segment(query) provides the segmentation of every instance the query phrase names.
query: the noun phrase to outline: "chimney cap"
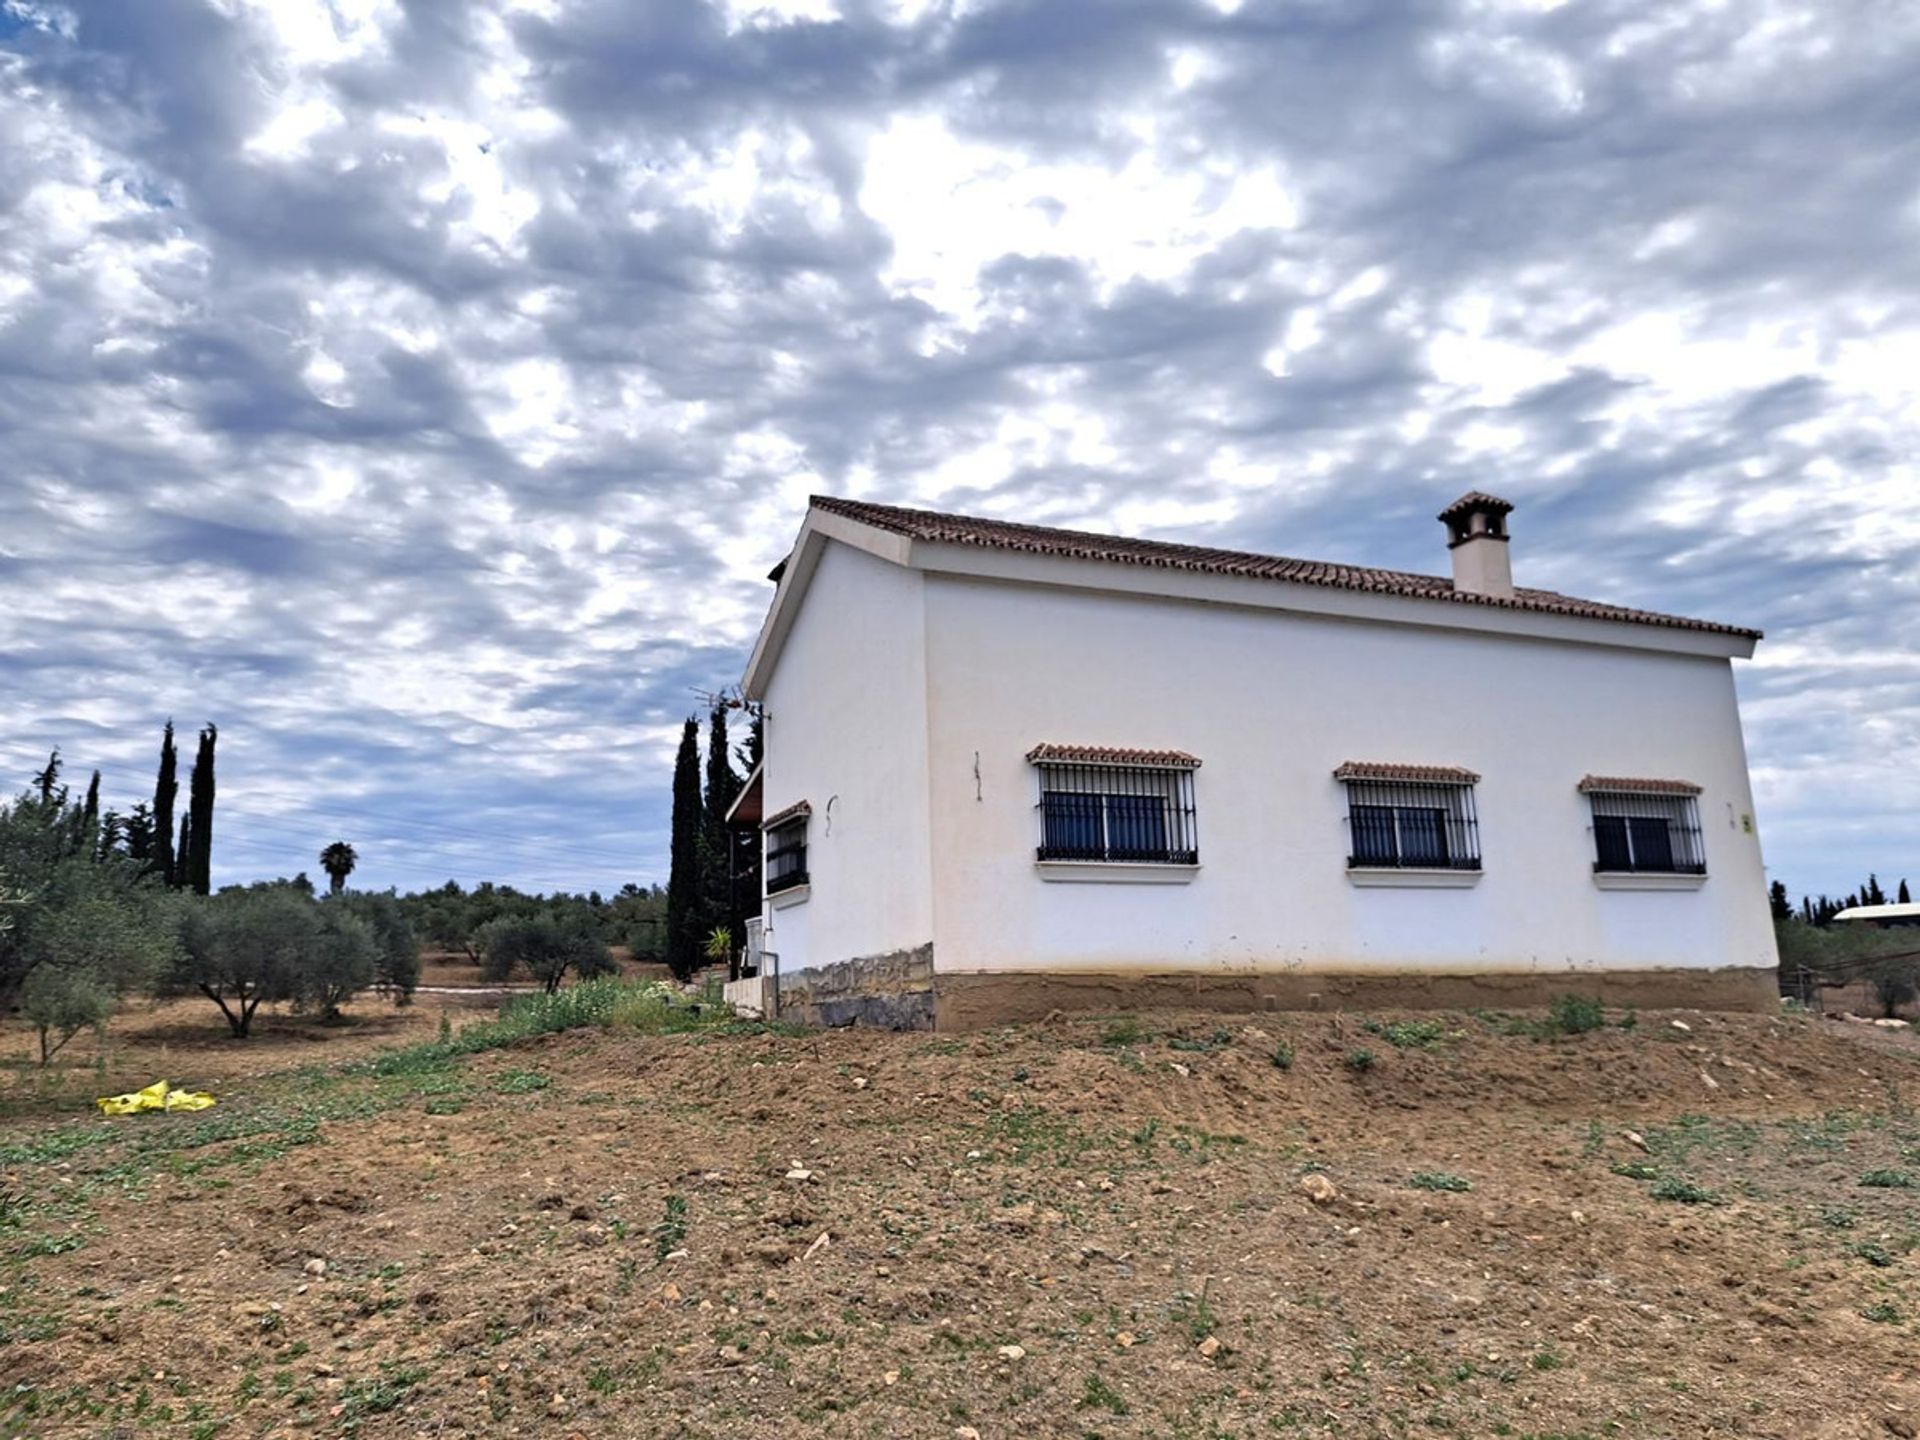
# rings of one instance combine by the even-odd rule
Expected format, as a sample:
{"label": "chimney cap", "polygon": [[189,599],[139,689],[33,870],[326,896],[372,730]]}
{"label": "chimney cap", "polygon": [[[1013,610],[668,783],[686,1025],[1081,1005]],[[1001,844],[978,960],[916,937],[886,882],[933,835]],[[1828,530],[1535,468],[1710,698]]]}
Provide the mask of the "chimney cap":
{"label": "chimney cap", "polygon": [[1445,523],[1476,513],[1505,516],[1516,508],[1513,503],[1482,491],[1472,490],[1461,496],[1440,512],[1436,518]]}

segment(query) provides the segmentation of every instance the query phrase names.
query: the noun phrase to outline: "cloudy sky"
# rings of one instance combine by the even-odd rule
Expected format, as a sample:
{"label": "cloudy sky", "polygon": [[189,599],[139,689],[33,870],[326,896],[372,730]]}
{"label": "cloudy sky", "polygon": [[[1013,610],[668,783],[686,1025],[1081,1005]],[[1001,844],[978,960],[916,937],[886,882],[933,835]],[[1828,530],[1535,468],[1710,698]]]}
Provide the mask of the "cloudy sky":
{"label": "cloudy sky", "polygon": [[1770,639],[1741,679],[1769,861],[1796,893],[1920,870],[1920,11],[1910,0],[726,0],[88,0],[0,0],[0,768],[14,787],[56,743],[124,808],[149,790],[160,722],[221,723],[217,880],[310,869],[323,842],[355,841],[369,885],[497,878],[546,889],[662,879],[670,751],[695,692],[736,681],[777,560],[813,490],[1325,558],[1445,571],[1438,507],[1469,486],[1512,497],[1521,583],[1765,627]]}

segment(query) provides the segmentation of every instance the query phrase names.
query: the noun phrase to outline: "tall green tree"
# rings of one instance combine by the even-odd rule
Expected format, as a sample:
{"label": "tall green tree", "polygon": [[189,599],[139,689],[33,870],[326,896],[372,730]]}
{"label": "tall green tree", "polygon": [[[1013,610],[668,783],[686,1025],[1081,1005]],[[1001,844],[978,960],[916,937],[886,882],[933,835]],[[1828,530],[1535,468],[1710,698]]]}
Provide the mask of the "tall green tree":
{"label": "tall green tree", "polygon": [[178,790],[177,771],[178,758],[173,723],[170,717],[165,725],[152,810],[152,850],[144,857],[165,883],[179,889],[185,877],[177,870],[174,846],[174,814]]}
{"label": "tall green tree", "polygon": [[713,927],[725,927],[732,942],[737,943],[741,934],[742,903],[737,882],[737,846],[726,817],[740,793],[743,782],[733,768],[726,708],[716,705],[710,713],[705,773],[703,882],[706,928],[702,943],[702,957],[711,958],[711,940]]}
{"label": "tall green tree", "polygon": [[215,793],[215,748],[218,730],[210,721],[200,732],[199,743],[190,783],[191,846],[186,857],[186,887],[203,896],[210,894],[212,827]]}
{"label": "tall green tree", "polygon": [[357,864],[357,854],[352,845],[343,841],[336,841],[324,848],[319,855],[319,863],[329,878],[330,894],[337,895],[343,891],[347,879]]}
{"label": "tall green tree", "polygon": [[1769,895],[1773,918],[1777,921],[1784,921],[1793,918],[1793,908],[1784,882],[1774,881],[1770,887]]}
{"label": "tall green tree", "polygon": [[158,867],[152,863],[159,843],[153,813],[150,806],[144,801],[136,805],[124,823],[124,845],[126,856],[159,874]]}
{"label": "tall green tree", "polygon": [[702,858],[704,819],[697,720],[690,716],[685,723],[674,770],[667,911],[667,964],[674,975],[685,980],[699,965],[706,933],[702,899]]}
{"label": "tall green tree", "polygon": [[47,765],[33,777],[33,785],[43,806],[64,805],[67,793],[65,787],[59,785],[59,777],[62,766],[59,750],[57,746],[50,754]]}
{"label": "tall green tree", "polygon": [[99,846],[101,773],[97,769],[92,772],[90,781],[80,813],[78,838],[82,849],[90,855],[97,853]]}
{"label": "tall green tree", "polygon": [[69,803],[62,786],[48,786],[43,801],[37,776],[35,787],[0,807],[0,920],[0,1015],[17,1006],[39,1034],[43,1064],[76,1034],[103,1021],[120,995],[138,986],[171,955],[172,920],[162,912],[160,889],[135,863],[118,854],[103,854],[75,844],[81,807]]}
{"label": "tall green tree", "polygon": [[1899,883],[1897,891],[1897,903],[1904,904],[1912,903],[1907,880],[1903,878]]}

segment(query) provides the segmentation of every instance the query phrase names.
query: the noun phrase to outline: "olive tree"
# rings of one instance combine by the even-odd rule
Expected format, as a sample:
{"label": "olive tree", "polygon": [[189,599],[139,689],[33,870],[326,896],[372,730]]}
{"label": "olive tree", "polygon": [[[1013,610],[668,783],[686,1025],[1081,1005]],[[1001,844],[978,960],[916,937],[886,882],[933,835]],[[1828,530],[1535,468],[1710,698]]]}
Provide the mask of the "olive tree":
{"label": "olive tree", "polygon": [[183,918],[179,959],[168,974],[166,989],[173,993],[201,993],[216,1003],[235,1038],[247,1038],[260,1005],[285,1002],[334,1020],[347,1000],[376,982],[382,954],[373,926],[343,902],[318,902],[306,890],[287,883],[227,889],[189,905]]}
{"label": "olive tree", "polygon": [[82,823],[86,813],[57,792],[44,798],[28,793],[0,806],[0,962],[0,1008],[18,1008],[38,1036],[41,1063],[47,1064],[80,1032],[101,1027],[126,992],[141,985],[173,958],[171,899],[138,862],[116,852],[102,851]]}
{"label": "olive tree", "polygon": [[474,938],[475,947],[482,957],[482,974],[496,983],[510,978],[522,969],[551,993],[557,992],[570,969],[581,979],[614,972],[617,967],[606,945],[591,928],[575,920],[569,924],[547,913],[522,917],[501,917],[483,926]]}
{"label": "olive tree", "polygon": [[370,927],[376,948],[373,985],[399,1005],[409,1004],[420,979],[420,944],[399,900],[390,893],[351,893],[328,903],[345,905]]}

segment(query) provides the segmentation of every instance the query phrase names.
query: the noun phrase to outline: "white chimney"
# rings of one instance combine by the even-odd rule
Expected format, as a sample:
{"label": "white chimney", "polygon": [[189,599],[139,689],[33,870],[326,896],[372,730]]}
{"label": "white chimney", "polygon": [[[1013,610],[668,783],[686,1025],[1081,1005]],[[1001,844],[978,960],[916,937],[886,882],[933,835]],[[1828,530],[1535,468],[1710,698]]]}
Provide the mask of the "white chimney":
{"label": "white chimney", "polygon": [[1459,592],[1508,598],[1514,594],[1507,522],[1507,517],[1515,507],[1508,501],[1473,490],[1451,504],[1437,516],[1447,526],[1452,562],[1454,588]]}

